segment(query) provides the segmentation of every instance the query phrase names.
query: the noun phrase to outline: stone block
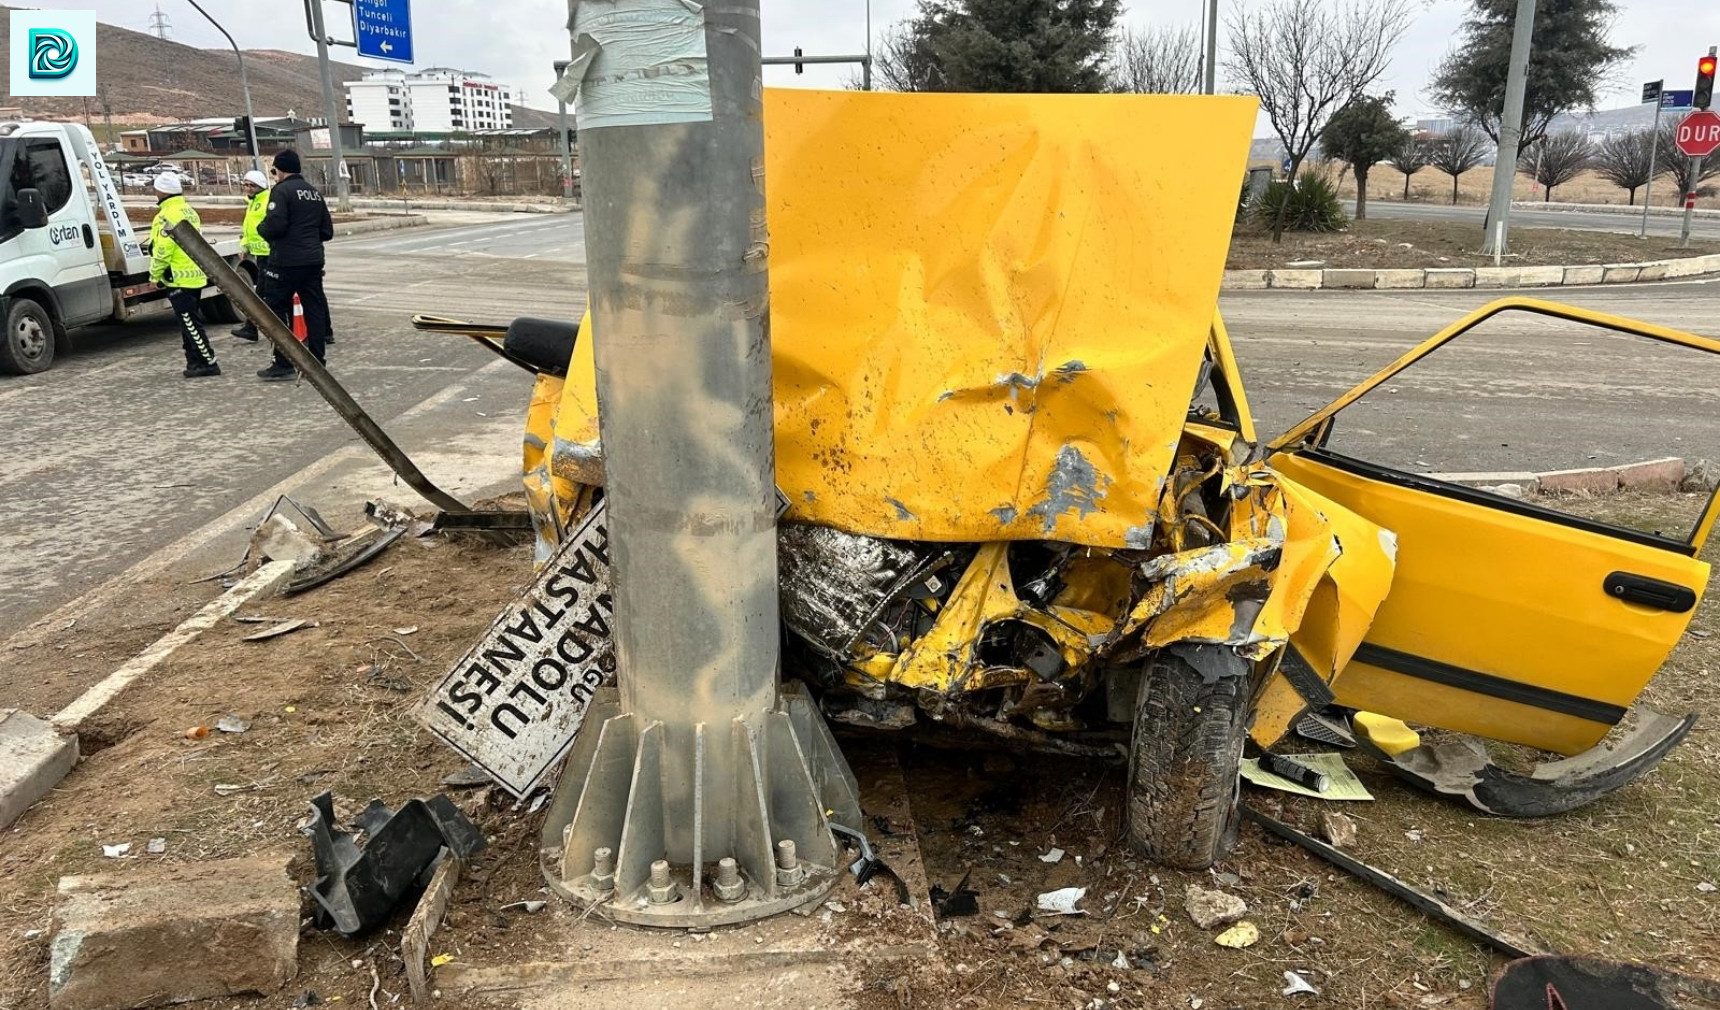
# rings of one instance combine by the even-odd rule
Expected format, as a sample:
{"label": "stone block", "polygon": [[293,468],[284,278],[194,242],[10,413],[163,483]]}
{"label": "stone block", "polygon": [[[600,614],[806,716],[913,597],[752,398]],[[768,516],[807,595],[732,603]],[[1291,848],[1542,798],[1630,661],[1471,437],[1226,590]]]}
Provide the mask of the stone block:
{"label": "stone block", "polygon": [[1566,268],[1562,266],[1528,266],[1520,268],[1519,285],[1526,287],[1558,286],[1565,283],[1564,276]]}
{"label": "stone block", "polygon": [[1674,279],[1697,276],[1705,272],[1707,268],[1704,257],[1687,257],[1668,261],[1665,277],[1669,279]]}
{"label": "stone block", "polygon": [[1268,288],[1268,270],[1225,270],[1221,287],[1225,290],[1259,290]]}
{"label": "stone block", "polygon": [[1327,269],[1322,272],[1321,287],[1329,289],[1373,289],[1376,285],[1375,271],[1371,269]]}
{"label": "stone block", "polygon": [[1618,474],[1613,469],[1585,468],[1542,473],[1538,475],[1540,492],[1546,494],[1588,493],[1592,494],[1617,492],[1619,485]]}
{"label": "stone block", "polygon": [[1309,290],[1318,289],[1321,285],[1323,271],[1318,269],[1274,269],[1269,272],[1269,287],[1274,288],[1300,289]]}
{"label": "stone block", "polygon": [[1605,279],[1606,267],[1597,265],[1583,265],[1581,266],[1568,266],[1563,268],[1563,284],[1567,286],[1574,285],[1591,285],[1603,283]]}
{"label": "stone block", "polygon": [[1669,265],[1667,261],[1652,261],[1640,263],[1640,269],[1637,279],[1639,281],[1653,281],[1665,279]]}
{"label": "stone block", "polygon": [[1468,268],[1430,268],[1425,271],[1425,287],[1431,289],[1458,289],[1473,288],[1475,284],[1475,270]]}
{"label": "stone block", "polygon": [[269,995],[278,991],[296,975],[300,911],[298,889],[287,873],[288,856],[184,864],[142,872],[61,877],[50,952],[49,1010],[122,1010],[253,993]]}
{"label": "stone block", "polygon": [[1425,286],[1426,271],[1422,269],[1383,269],[1375,271],[1375,287],[1382,289],[1419,289]]}
{"label": "stone block", "polygon": [[1637,280],[1641,272],[1641,264],[1609,264],[1604,267],[1605,272],[1603,283],[1629,283]]}
{"label": "stone block", "polygon": [[1539,489],[1539,478],[1535,473],[1529,472],[1462,472],[1429,474],[1431,478],[1448,483],[1475,488],[1487,488],[1510,484],[1520,485],[1527,493],[1533,493]]}
{"label": "stone block", "polygon": [[0,829],[9,826],[31,806],[51,791],[74,767],[78,758],[77,736],[60,736],[49,723],[17,710],[0,709]]}
{"label": "stone block", "polygon": [[1682,458],[1664,458],[1611,468],[1617,476],[1620,487],[1627,490],[1654,491],[1676,491],[1681,487],[1686,475],[1686,464]]}
{"label": "stone block", "polygon": [[1503,288],[1520,286],[1521,268],[1515,267],[1479,267],[1474,269],[1474,288]]}

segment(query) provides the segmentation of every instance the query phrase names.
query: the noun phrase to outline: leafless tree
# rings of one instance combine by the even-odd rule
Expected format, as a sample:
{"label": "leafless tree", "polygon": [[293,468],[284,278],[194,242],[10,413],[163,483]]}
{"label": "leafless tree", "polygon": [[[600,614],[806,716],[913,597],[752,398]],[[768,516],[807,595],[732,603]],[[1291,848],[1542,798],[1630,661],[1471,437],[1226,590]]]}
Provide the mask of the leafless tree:
{"label": "leafless tree", "polygon": [[1544,201],[1550,202],[1551,191],[1556,187],[1573,180],[1590,166],[1595,151],[1587,135],[1577,130],[1567,130],[1548,135],[1522,152],[1519,158],[1518,171],[1531,177],[1543,187]]}
{"label": "leafless tree", "polygon": [[[902,92],[916,92],[933,90],[937,74],[935,63],[928,55],[915,31],[913,20],[905,20],[880,31],[873,55],[873,83],[878,90]],[[855,73],[849,82],[849,87],[857,89],[860,85],[859,75]]]}
{"label": "leafless tree", "polygon": [[1676,186],[1680,204],[1693,189],[1700,187],[1701,182],[1720,173],[1720,154],[1702,159],[1700,173],[1694,177],[1691,170],[1691,159],[1678,150],[1676,142],[1677,123],[1668,123],[1662,126],[1658,142],[1657,162],[1664,167]]}
{"label": "leafless tree", "polygon": [[1633,206],[1636,191],[1648,183],[1652,175],[1663,175],[1667,169],[1666,164],[1658,164],[1654,158],[1654,138],[1651,130],[1643,129],[1606,136],[1596,149],[1593,167],[1598,175],[1629,193],[1629,203]]}
{"label": "leafless tree", "polygon": [[1112,90],[1121,93],[1177,94],[1197,93],[1200,89],[1200,45],[1195,28],[1186,25],[1177,28],[1156,26],[1140,30],[1126,29],[1119,33],[1112,57]]}
{"label": "leafless tree", "polygon": [[1418,134],[1411,134],[1398,148],[1389,159],[1389,165],[1404,175],[1404,201],[1409,201],[1411,179],[1415,173],[1430,165],[1434,153],[1433,148],[1434,140]]}
{"label": "leafless tree", "polygon": [[1462,125],[1434,142],[1429,164],[1441,172],[1452,177],[1452,205],[1458,201],[1459,176],[1483,163],[1492,144],[1486,136],[1472,126]]}
{"label": "leafless tree", "polygon": [[[1289,161],[1289,178],[1296,179],[1303,162],[1333,115],[1374,84],[1389,67],[1391,52],[1411,22],[1409,0],[1274,0],[1262,6],[1232,14],[1227,23],[1230,53],[1224,66],[1240,89],[1256,94],[1271,126],[1282,143]],[[1283,229],[1276,222],[1272,234],[1277,242]]]}

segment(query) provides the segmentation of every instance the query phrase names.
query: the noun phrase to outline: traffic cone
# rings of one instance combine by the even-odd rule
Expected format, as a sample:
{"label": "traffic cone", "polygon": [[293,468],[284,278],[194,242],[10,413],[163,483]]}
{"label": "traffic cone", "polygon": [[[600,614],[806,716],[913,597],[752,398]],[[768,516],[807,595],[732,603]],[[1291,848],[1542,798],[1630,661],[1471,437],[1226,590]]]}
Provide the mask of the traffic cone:
{"label": "traffic cone", "polygon": [[304,311],[299,296],[295,294],[293,298],[292,327],[293,334],[302,344],[308,337],[308,331],[305,321]]}

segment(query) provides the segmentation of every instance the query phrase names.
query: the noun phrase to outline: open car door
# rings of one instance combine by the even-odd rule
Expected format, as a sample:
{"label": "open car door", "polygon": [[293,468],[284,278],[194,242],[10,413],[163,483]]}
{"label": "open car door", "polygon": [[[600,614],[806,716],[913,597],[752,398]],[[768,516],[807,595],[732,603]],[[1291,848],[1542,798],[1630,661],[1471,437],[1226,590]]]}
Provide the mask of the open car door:
{"label": "open car door", "polygon": [[[1720,342],[1661,327],[1538,300],[1507,299],[1482,307],[1444,330],[1271,443],[1271,464],[1278,472],[1397,534],[1398,558],[1392,585],[1359,649],[1331,684],[1337,704],[1449,730],[1575,756],[1593,747],[1622,719],[1682,636],[1707,585],[1710,565],[1696,558],[1716,519],[1713,498],[1687,536],[1637,531],[1404,469],[1360,457],[1366,448],[1339,452],[1328,444],[1347,407],[1485,321],[1506,312],[1533,313],[1720,355]],[[1571,768],[1556,768],[1542,777],[1611,775],[1609,789],[1621,784],[1618,763],[1636,762],[1631,779],[1660,759],[1688,730],[1690,720],[1644,717],[1643,738]],[[1447,793],[1470,793],[1486,756],[1474,747],[1464,756],[1424,754],[1399,755],[1398,768]],[[1500,813],[1544,813],[1578,804],[1539,796],[1525,801],[1533,810],[1494,809]],[[1513,798],[1494,798],[1493,806],[1512,807]],[[1451,764],[1464,765],[1453,788]]]}

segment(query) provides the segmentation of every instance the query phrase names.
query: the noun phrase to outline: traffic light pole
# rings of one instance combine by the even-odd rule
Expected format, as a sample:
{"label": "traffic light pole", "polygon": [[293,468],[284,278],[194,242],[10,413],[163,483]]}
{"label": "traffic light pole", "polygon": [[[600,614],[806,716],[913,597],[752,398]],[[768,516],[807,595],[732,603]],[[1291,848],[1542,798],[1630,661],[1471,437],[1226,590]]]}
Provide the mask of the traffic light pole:
{"label": "traffic light pole", "polygon": [[[1692,104],[1699,114],[1706,111],[1711,104],[1717,63],[1716,57],[1720,54],[1720,47],[1711,46],[1706,56],[1699,60],[1697,77],[1692,96]],[[1688,248],[1697,191],[1700,182],[1703,157],[1693,155],[1690,159],[1687,191],[1684,195],[1685,203],[1679,249]]]}
{"label": "traffic light pole", "polygon": [[1692,157],[1689,164],[1689,191],[1685,195],[1685,205],[1682,223],[1679,249],[1688,248],[1696,197],[1695,191],[1701,176],[1701,169],[1704,158]]}

